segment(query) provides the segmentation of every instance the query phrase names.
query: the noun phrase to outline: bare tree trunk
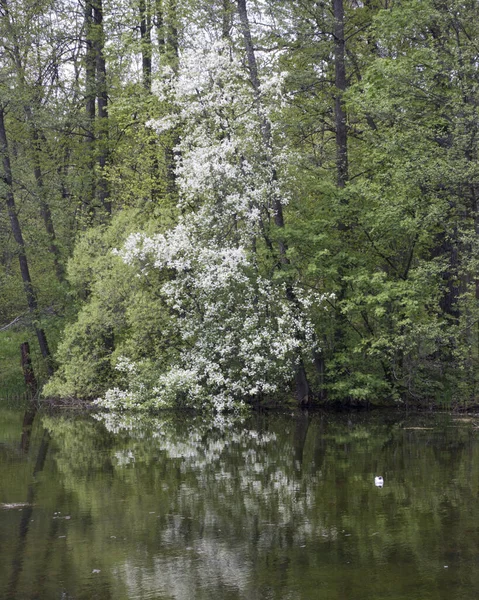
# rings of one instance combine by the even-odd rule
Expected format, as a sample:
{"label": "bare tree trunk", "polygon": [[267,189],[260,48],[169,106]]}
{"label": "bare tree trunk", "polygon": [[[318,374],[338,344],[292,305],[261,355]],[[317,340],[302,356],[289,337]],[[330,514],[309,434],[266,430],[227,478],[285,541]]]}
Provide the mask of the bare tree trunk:
{"label": "bare tree trunk", "polygon": [[[339,189],[343,189],[348,181],[348,144],[347,117],[344,105],[343,95],[347,88],[346,67],[345,59],[346,49],[344,33],[344,27],[345,17],[343,0],[332,0],[334,23],[334,55],[335,77],[335,105],[334,109],[336,153],[336,181]],[[334,334],[335,347],[336,351],[344,345],[344,331],[347,325],[343,314],[340,309],[336,315],[336,320]],[[344,268],[341,264],[338,269],[339,289],[337,296],[338,301],[344,300],[346,292],[346,286],[343,279],[344,275]],[[338,224],[338,232],[347,232],[347,227],[341,220]],[[323,376],[326,371],[324,356],[318,364],[321,368]]]}
{"label": "bare tree trunk", "polygon": [[[86,178],[89,179],[85,205],[88,221],[92,220],[96,212],[100,211],[100,218],[111,215],[111,205],[108,182],[105,173],[109,153],[108,126],[108,103],[106,65],[104,54],[103,4],[101,0],[87,0],[85,7],[86,46],[85,63],[86,78],[85,87],[85,103],[87,123],[86,141],[88,149],[88,153]],[[95,175],[95,162],[98,166],[99,175]]]}
{"label": "bare tree trunk", "polygon": [[21,344],[21,363],[24,376],[25,383],[30,392],[31,396],[34,397],[38,390],[38,386],[33,367],[31,359],[30,351],[30,347],[27,341]]}
{"label": "bare tree trunk", "polygon": [[91,1],[87,0],[85,4],[85,40],[86,44],[85,63],[85,94],[86,128],[85,141],[87,158],[86,162],[85,175],[86,189],[83,195],[83,210],[86,214],[86,220],[88,225],[92,220],[95,213],[95,200],[96,190],[94,170],[95,160],[94,156],[95,152],[95,132],[94,132],[96,116],[96,53],[94,43],[93,10],[93,6]]}
{"label": "bare tree trunk", "polygon": [[[272,151],[272,144],[271,127],[269,121],[262,115],[260,83],[254,47],[252,41],[251,33],[246,5],[246,0],[238,0],[238,9],[244,41],[251,82],[254,91],[257,111],[260,117],[263,141],[267,152]],[[279,197],[276,194],[273,199],[274,221],[277,227],[281,229],[284,228],[284,223],[283,208]],[[281,258],[283,262],[289,262],[286,256],[287,246],[286,242],[281,239],[278,243]],[[273,179],[277,180],[277,173],[273,167]]]}
{"label": "bare tree trunk", "polygon": [[[151,0],[139,0],[140,37],[142,60],[142,80],[143,86],[148,94],[152,94],[152,38],[151,34],[152,30],[152,11]],[[149,201],[156,202],[160,196],[162,188],[162,175],[158,159],[158,144],[157,139],[151,137],[148,144],[151,152],[151,160],[150,175],[152,183]],[[156,8],[157,12],[156,19],[158,39],[159,44],[161,40],[160,53],[164,51],[164,39],[159,36],[164,35],[163,28],[163,19],[161,9],[161,0],[156,0]],[[173,158],[169,161],[174,164]],[[167,174],[167,182],[169,178]],[[159,27],[158,22],[161,24]]]}
{"label": "bare tree trunk", "polygon": [[337,179],[337,183],[338,187],[343,188],[348,180],[348,161],[347,138],[347,118],[344,106],[343,95],[347,88],[345,60],[344,16],[344,11],[343,0],[333,0],[334,28],[335,62],[335,85],[336,89],[335,104],[336,149]]}
{"label": "bare tree trunk", "polygon": [[[0,106],[0,153],[2,158],[3,174],[2,178],[5,185],[5,198],[13,236],[16,243],[22,280],[29,310],[35,322],[38,316],[38,304],[36,295],[30,275],[24,240],[21,229],[16,210],[13,188],[13,182],[7,137],[4,116],[4,108]],[[51,362],[51,356],[44,330],[35,325],[35,330],[42,355],[46,362],[49,375],[53,375],[53,370]]]}
{"label": "bare tree trunk", "polygon": [[165,37],[165,20],[164,9],[162,0],[155,0],[155,22],[157,39],[160,58],[160,62],[162,65],[165,54],[165,44],[166,46]]}
{"label": "bare tree trunk", "polygon": [[[34,174],[38,190],[40,206],[40,211],[49,240],[49,250],[52,255],[57,279],[60,283],[64,281],[64,269],[61,260],[60,252],[57,244],[55,231],[52,218],[50,207],[46,199],[46,193],[40,159],[41,147],[39,141],[40,136],[35,126],[32,124],[33,151],[34,153]],[[30,107],[26,107],[27,117],[32,115]]]}
{"label": "bare tree trunk", "polygon": [[[254,92],[257,112],[260,119],[263,141],[265,148],[265,160],[270,161],[269,156],[273,149],[273,145],[270,122],[262,113],[260,83],[256,58],[252,39],[247,10],[246,0],[237,0],[238,9],[248,65],[250,74],[250,79]],[[303,361],[299,356],[295,377],[295,393],[298,404],[307,406],[311,393]],[[280,197],[275,193],[272,202],[275,225],[280,229],[284,229],[284,220],[283,209]],[[287,255],[287,243],[281,236],[278,241],[278,246],[281,264],[286,265],[290,263]],[[291,303],[298,304],[291,285],[287,285],[286,296]],[[276,170],[272,166],[272,181],[278,180]]]}
{"label": "bare tree trunk", "polygon": [[167,7],[167,16],[166,39],[166,53],[169,64],[176,73],[178,69],[179,50],[178,35],[178,21],[177,0],[169,0]]}
{"label": "bare tree trunk", "polygon": [[[169,0],[166,4],[161,0],[156,0],[158,25],[161,23],[161,31],[159,27],[157,32],[162,34],[160,50],[163,60],[163,64],[170,67],[176,74],[178,70],[179,50],[177,0]],[[178,193],[176,178],[176,171],[175,148],[179,141],[179,135],[177,130],[174,130],[168,143],[166,143],[164,150],[166,173],[166,189],[167,195],[171,198],[175,198]]]}
{"label": "bare tree trunk", "polygon": [[106,64],[104,53],[105,42],[103,24],[103,7],[102,0],[94,0],[93,7],[93,17],[95,29],[95,36],[94,40],[96,60],[96,78],[97,100],[98,115],[97,138],[97,144],[98,162],[100,169],[100,173],[98,181],[98,197],[100,205],[108,216],[111,214],[111,203],[108,184],[105,174],[105,168],[107,163],[109,151],[108,116],[108,100],[107,87]]}
{"label": "bare tree trunk", "polygon": [[28,97],[28,92],[25,80],[25,71],[22,58],[18,36],[12,23],[7,2],[7,0],[1,0],[1,7],[3,8],[5,21],[10,40],[12,57],[18,81],[22,94],[25,99],[24,110],[27,122],[29,123],[32,140],[32,144],[34,171],[34,175],[38,190],[38,194],[40,206],[40,211],[49,240],[50,244],[50,252],[53,258],[57,279],[62,282],[64,278],[64,273],[59,250],[56,240],[56,236],[50,209],[46,197],[42,171],[41,167],[40,156],[42,150],[40,144],[40,136],[37,128],[34,123],[32,107],[26,100]]}
{"label": "bare tree trunk", "polygon": [[151,38],[151,11],[145,0],[139,0],[140,32],[141,43],[142,65],[143,87],[149,92],[151,92],[152,57]]}

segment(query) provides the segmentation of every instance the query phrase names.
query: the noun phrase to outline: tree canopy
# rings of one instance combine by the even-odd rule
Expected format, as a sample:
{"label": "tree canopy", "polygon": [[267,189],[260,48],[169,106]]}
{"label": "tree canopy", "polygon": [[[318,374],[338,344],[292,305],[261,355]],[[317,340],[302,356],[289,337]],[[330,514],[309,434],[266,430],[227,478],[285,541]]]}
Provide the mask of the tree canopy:
{"label": "tree canopy", "polygon": [[48,395],[84,397],[113,408],[208,407],[221,411],[263,404],[357,403],[472,404],[476,401],[479,351],[478,270],[479,196],[477,159],[479,32],[476,2],[425,0],[287,0],[121,0],[44,0],[29,5],[23,0],[0,0],[0,141],[2,160],[0,219],[0,329],[14,322],[35,335]]}

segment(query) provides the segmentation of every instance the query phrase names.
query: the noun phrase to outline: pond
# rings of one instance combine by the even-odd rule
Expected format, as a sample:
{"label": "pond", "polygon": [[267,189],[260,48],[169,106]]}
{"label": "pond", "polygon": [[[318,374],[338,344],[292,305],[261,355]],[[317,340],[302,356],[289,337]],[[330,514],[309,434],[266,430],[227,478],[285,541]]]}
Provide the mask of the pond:
{"label": "pond", "polygon": [[479,418],[444,414],[431,416],[379,411],[357,414],[282,414],[254,415],[238,423],[221,420],[209,423],[197,416],[166,414],[157,418],[39,413],[35,415],[10,408],[0,409],[0,599],[29,599],[282,600],[374,600],[477,599],[479,589]]}

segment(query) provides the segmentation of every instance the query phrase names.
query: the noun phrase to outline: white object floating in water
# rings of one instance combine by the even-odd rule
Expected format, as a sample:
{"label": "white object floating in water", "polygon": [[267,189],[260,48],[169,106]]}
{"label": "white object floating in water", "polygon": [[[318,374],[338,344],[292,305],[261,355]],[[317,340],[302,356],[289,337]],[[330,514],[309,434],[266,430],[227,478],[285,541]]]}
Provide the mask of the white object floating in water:
{"label": "white object floating in water", "polygon": [[384,481],[382,476],[376,476],[374,480],[375,486],[378,487],[382,488],[384,484]]}
{"label": "white object floating in water", "polygon": [[33,505],[29,503],[25,503],[19,502],[21,503],[2,503],[0,504],[0,508],[5,510],[16,509],[20,510],[27,507],[32,507]]}

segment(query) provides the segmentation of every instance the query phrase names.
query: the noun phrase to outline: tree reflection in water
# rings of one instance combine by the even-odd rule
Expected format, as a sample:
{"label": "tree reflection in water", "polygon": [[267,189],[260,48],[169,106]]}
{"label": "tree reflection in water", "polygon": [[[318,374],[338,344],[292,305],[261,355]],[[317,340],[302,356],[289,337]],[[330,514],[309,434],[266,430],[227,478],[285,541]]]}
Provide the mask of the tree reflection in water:
{"label": "tree reflection in water", "polygon": [[[11,590],[6,597],[58,597],[60,588],[73,598],[172,598],[176,599],[333,598],[377,599],[386,597],[396,599],[474,597],[479,583],[472,567],[478,552],[477,504],[479,448],[474,420],[462,423],[447,415],[437,419],[382,413],[346,417],[304,414],[255,416],[239,421],[227,420],[211,423],[196,415],[165,414],[160,417],[99,415],[94,418],[39,414],[32,428],[32,442],[20,467],[36,477],[31,513],[17,513],[1,520],[2,538],[11,561],[1,566],[2,588]],[[4,482],[2,501],[28,500],[31,482],[25,474],[22,485],[9,492]],[[46,442],[49,435],[49,452],[44,454],[42,470],[31,469]],[[24,522],[30,521],[24,533],[19,561],[19,519]],[[8,481],[8,461],[0,463],[2,481]],[[388,483],[383,488],[372,485],[379,472]],[[12,587],[15,564],[21,564]]]}

